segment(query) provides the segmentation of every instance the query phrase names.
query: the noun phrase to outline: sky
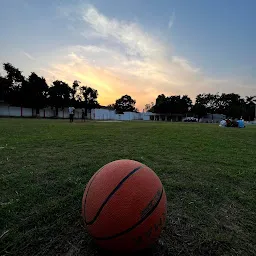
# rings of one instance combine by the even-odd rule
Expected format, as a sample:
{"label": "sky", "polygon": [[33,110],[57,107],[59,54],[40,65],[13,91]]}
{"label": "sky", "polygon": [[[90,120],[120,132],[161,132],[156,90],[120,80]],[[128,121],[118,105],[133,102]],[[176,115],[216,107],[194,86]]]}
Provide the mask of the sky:
{"label": "sky", "polygon": [[[194,99],[198,93],[238,93],[243,96],[256,94],[256,0],[157,0],[92,0],[88,1],[74,0],[0,0],[0,63],[10,62],[27,76],[32,72],[45,77],[49,85],[56,79],[64,81],[72,85],[74,80],[80,81],[82,85],[90,86],[98,90],[99,95],[98,99],[100,104],[105,105],[114,103],[116,99],[126,94],[131,95],[136,101],[136,107],[142,110],[147,103],[154,102],[157,96],[162,93],[167,96],[176,95],[187,95]],[[0,66],[0,74],[5,74]]]}

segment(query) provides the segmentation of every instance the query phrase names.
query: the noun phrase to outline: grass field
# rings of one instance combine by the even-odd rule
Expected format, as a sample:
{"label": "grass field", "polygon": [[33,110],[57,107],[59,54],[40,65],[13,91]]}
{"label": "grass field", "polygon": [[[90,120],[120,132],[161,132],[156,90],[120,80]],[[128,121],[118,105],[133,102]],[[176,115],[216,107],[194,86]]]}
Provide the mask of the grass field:
{"label": "grass field", "polygon": [[99,255],[93,243],[84,230],[81,215],[81,201],[86,184],[94,172],[106,163],[118,159],[127,158],[137,160],[151,167],[160,177],[167,193],[168,201],[168,214],[166,226],[162,234],[160,243],[145,255],[256,255],[256,126],[251,126],[244,129],[228,128],[220,128],[216,125],[202,124],[151,122],[123,122],[117,123],[89,122],[83,123],[79,121],[71,124],[64,120],[0,119],[0,170],[1,176],[0,255]]}

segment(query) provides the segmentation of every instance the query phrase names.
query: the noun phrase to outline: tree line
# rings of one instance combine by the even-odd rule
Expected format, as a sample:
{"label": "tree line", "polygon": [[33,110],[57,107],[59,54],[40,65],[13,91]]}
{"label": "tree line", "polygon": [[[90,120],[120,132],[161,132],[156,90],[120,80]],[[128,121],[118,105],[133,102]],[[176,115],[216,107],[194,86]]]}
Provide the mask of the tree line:
{"label": "tree line", "polygon": [[216,94],[204,93],[196,96],[195,102],[193,105],[191,99],[187,95],[181,96],[170,96],[168,97],[163,94],[158,96],[155,103],[147,104],[145,107],[146,111],[149,111],[159,113],[169,113],[196,116],[198,119],[208,114],[222,114],[230,118],[238,118],[242,117],[247,120],[252,120],[255,118],[255,114],[256,96],[247,96],[243,99],[239,94],[233,93],[228,93]]}
{"label": "tree line", "polygon": [[[3,63],[3,68],[6,72],[6,76],[0,75],[0,102],[3,102],[12,106],[19,106],[36,109],[38,114],[40,108],[50,107],[54,109],[57,117],[58,113],[58,110],[67,107],[72,106],[76,108],[85,108],[85,113],[93,108],[102,107],[98,102],[98,91],[90,86],[83,86],[79,81],[75,80],[71,86],[65,82],[58,80],[53,81],[49,87],[44,77],[40,77],[34,71],[26,78],[19,69],[8,63]],[[125,95],[116,100],[115,104],[110,105],[105,108],[114,109],[119,113],[123,113],[125,111],[138,111],[135,107],[136,101],[132,99],[129,95]]]}
{"label": "tree line", "polygon": [[[87,111],[93,108],[102,107],[115,110],[118,113],[123,113],[127,111],[137,112],[135,99],[128,95],[124,95],[114,103],[105,107],[98,104],[98,91],[90,86],[83,86],[79,81],[75,80],[71,86],[65,82],[56,79],[49,87],[44,77],[38,76],[34,71],[26,78],[19,69],[8,63],[4,63],[3,67],[6,73],[5,77],[0,75],[0,100],[12,106],[19,106],[32,108],[38,110],[49,106],[55,109],[56,116],[59,110],[72,105],[76,108],[83,108]],[[159,95],[155,101],[145,106],[145,111],[166,114],[174,114],[193,116],[200,118],[208,114],[223,114],[229,117],[238,118],[242,116],[247,120],[254,120],[255,114],[256,96],[247,96],[243,99],[239,94],[231,93],[214,94],[204,93],[196,96],[194,105],[191,99],[186,95],[182,95],[167,96],[163,94]]]}

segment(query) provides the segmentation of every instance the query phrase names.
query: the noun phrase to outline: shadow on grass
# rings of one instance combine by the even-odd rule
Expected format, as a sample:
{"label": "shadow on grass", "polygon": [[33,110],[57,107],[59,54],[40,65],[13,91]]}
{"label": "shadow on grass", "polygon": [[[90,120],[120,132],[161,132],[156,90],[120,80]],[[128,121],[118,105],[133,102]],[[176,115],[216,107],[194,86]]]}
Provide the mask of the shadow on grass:
{"label": "shadow on grass", "polygon": [[[120,255],[127,256],[133,255],[134,256],[166,256],[170,255],[168,252],[167,246],[164,244],[162,240],[160,240],[150,248],[136,252],[123,253],[117,252],[112,252],[104,250],[100,248],[92,241],[89,243],[88,247],[81,250],[80,251],[78,255],[85,255],[104,256],[116,256]],[[66,254],[66,256],[72,256],[76,254],[74,254]],[[92,251],[93,254],[88,254],[89,251]]]}

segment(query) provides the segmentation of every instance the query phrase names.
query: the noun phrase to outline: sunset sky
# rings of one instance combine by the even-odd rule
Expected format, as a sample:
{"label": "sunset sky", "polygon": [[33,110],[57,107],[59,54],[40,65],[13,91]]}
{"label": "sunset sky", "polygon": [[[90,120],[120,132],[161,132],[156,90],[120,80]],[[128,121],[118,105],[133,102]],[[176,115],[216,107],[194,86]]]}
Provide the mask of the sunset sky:
{"label": "sunset sky", "polygon": [[[28,76],[32,71],[46,78],[49,86],[53,80],[59,79],[67,82],[71,85],[74,80],[79,80],[84,85],[88,85],[98,90],[99,94],[99,103],[103,105],[114,103],[116,99],[125,94],[131,95],[137,102],[136,107],[142,110],[145,104],[155,100],[158,94],[174,95],[179,94],[187,94],[193,99],[198,93],[209,92],[235,92],[243,95],[256,95],[256,0],[250,0],[128,0],[97,0],[93,1],[63,0],[0,0],[0,63],[9,62],[23,71],[24,75]],[[0,73],[4,74],[1,66]]]}

